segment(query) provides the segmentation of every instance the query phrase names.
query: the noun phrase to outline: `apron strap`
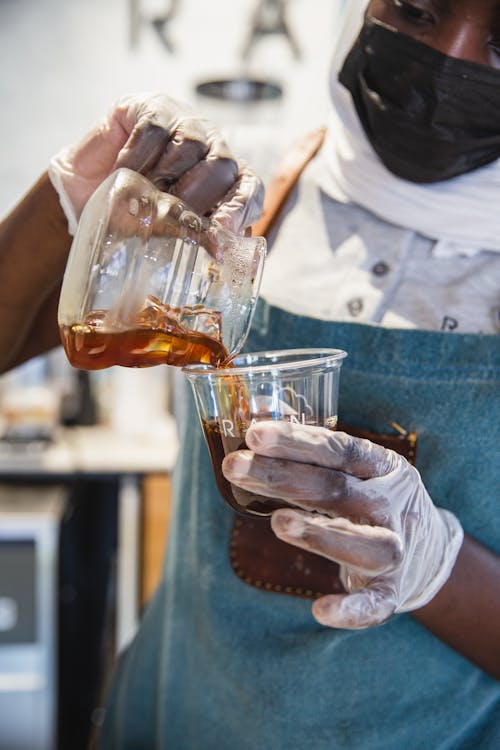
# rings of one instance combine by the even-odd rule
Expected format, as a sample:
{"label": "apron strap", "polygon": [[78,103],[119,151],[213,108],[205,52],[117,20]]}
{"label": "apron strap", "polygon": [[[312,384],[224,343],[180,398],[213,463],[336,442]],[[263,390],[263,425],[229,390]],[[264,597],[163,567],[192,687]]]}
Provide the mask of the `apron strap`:
{"label": "apron strap", "polygon": [[288,152],[266,190],[262,217],[252,226],[252,236],[264,236],[269,233],[277,218],[285,202],[298,180],[305,167],[317,153],[323,143],[326,132],[326,127],[322,127],[317,130],[311,132],[297,142],[292,149]]}

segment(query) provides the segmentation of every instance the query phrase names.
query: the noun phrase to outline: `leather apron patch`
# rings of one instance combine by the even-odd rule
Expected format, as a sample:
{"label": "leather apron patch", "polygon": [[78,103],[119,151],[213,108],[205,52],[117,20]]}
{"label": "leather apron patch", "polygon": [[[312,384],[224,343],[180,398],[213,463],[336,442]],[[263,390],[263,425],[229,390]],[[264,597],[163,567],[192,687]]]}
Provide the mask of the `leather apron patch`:
{"label": "leather apron patch", "polygon": [[[328,594],[340,593],[344,591],[339,578],[339,567],[337,563],[279,540],[272,531],[269,518],[241,516],[235,516],[230,543],[230,557],[233,570],[243,582],[258,589],[312,599]],[[416,455],[416,433],[407,433],[395,424],[396,434],[380,434],[339,424],[337,429],[358,437],[365,438],[391,449],[403,455],[410,463],[414,463]]]}

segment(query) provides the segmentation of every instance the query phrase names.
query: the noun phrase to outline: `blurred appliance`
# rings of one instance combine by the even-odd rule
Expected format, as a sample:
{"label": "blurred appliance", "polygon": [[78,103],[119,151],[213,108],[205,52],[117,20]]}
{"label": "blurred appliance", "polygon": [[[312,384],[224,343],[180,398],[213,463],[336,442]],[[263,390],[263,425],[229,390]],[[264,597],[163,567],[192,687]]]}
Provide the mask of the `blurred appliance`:
{"label": "blurred appliance", "polygon": [[68,490],[60,486],[36,486],[4,483],[0,484],[0,750],[52,750],[56,746],[57,680],[57,601],[58,547],[60,523]]}

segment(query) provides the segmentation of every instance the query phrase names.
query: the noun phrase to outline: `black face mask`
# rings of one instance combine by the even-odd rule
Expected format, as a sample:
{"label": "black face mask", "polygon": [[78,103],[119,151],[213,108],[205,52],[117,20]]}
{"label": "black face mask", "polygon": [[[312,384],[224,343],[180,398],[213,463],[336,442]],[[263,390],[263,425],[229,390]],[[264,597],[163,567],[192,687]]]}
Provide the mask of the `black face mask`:
{"label": "black face mask", "polygon": [[449,57],[373,19],[368,19],[349,54],[339,75],[339,81],[351,92],[359,118],[374,149],[386,167],[397,176],[416,183],[430,183],[448,179],[490,163],[500,157],[500,71],[486,66]]}

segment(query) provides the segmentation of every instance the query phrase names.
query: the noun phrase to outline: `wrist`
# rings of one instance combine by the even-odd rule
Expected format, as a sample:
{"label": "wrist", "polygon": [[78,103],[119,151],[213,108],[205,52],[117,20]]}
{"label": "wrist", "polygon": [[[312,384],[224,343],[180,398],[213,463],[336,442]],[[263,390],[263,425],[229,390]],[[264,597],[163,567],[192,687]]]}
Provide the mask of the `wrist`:
{"label": "wrist", "polygon": [[465,533],[464,539],[451,574],[447,581],[428,604],[412,613],[416,620],[436,636],[498,680],[500,676],[500,650],[498,646],[498,624],[500,616],[500,588],[498,584],[500,573],[500,555],[492,550],[487,548]]}
{"label": "wrist", "polygon": [[66,158],[69,152],[67,147],[52,158],[48,170],[48,176],[53,188],[57,194],[59,203],[67,222],[67,230],[70,235],[75,235],[79,217],[74,202],[70,197],[67,187],[67,181],[71,179],[77,179],[70,171],[67,166]]}
{"label": "wrist", "polygon": [[[451,575],[463,542],[464,533],[461,525],[457,517],[449,511],[441,508],[433,507],[433,522],[422,531],[422,549],[412,555],[412,559],[409,563],[408,578],[414,579],[410,585],[408,594],[397,608],[396,612],[409,612],[422,608],[434,598],[445,584]],[[419,561],[415,568],[415,560]]]}

